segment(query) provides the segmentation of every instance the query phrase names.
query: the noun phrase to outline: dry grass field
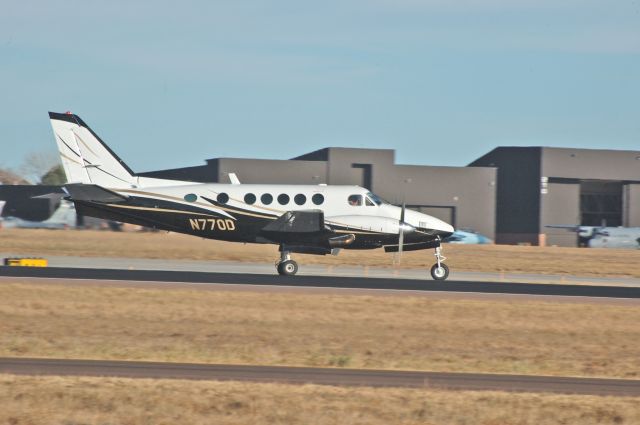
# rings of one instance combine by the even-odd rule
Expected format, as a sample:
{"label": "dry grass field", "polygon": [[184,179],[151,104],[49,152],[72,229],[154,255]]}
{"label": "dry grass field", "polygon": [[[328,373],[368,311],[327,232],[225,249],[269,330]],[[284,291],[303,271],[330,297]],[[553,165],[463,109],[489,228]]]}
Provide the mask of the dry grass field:
{"label": "dry grass field", "polygon": [[241,364],[318,366],[419,370],[640,378],[640,309],[633,305],[563,303],[536,301],[446,299],[412,296],[331,295],[326,294],[242,292],[222,290],[168,289],[4,283],[0,286],[0,356],[141,360]]}
{"label": "dry grass field", "polygon": [[32,377],[0,375],[0,423],[13,425],[60,424],[126,424],[191,424],[305,424],[377,425],[400,424],[484,425],[627,424],[640,424],[640,398],[624,398],[539,394],[519,394],[491,392],[455,392],[413,389],[341,388],[309,385],[300,386],[230,382],[210,382],[167,380],[139,380],[116,378]]}
{"label": "dry grass field", "polygon": [[[201,239],[192,236],[170,233],[86,231],[29,229],[1,229],[0,234],[0,251],[20,255],[63,255],[93,257],[128,257],[207,260],[261,262],[272,263],[278,258],[277,247],[273,245],[240,244]],[[480,246],[466,245],[444,245],[444,252],[452,269],[462,271],[553,274],[587,276],[619,276],[640,277],[640,250],[592,249],[488,245]],[[394,256],[379,249],[371,251],[342,251],[339,256],[329,256],[295,255],[301,264],[362,265],[392,267]],[[434,262],[432,250],[403,253],[402,267],[428,269]]]}

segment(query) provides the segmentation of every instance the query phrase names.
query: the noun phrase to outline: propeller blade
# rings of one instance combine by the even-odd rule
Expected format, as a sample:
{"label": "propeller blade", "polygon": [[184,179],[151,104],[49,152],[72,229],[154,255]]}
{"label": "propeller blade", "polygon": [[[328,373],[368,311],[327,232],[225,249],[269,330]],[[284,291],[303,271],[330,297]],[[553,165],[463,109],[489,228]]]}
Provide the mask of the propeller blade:
{"label": "propeller blade", "polygon": [[405,221],[404,223],[405,216],[405,212],[406,206],[404,201],[403,201],[400,218],[399,223],[399,236],[398,259],[398,263],[402,262],[401,261],[402,254],[403,250],[404,236],[404,229]]}

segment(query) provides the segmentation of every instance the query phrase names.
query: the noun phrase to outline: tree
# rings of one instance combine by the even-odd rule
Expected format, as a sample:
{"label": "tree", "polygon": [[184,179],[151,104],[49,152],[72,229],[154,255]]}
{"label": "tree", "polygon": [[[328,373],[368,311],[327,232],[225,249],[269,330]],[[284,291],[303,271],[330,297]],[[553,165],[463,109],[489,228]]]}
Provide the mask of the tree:
{"label": "tree", "polygon": [[42,152],[32,152],[27,154],[20,169],[20,173],[29,181],[36,184],[38,183],[42,176],[60,163],[58,155],[54,152]]}
{"label": "tree", "polygon": [[40,183],[38,184],[45,185],[56,185],[56,186],[65,184],[67,182],[65,173],[62,165],[59,164],[54,166],[40,178]]}

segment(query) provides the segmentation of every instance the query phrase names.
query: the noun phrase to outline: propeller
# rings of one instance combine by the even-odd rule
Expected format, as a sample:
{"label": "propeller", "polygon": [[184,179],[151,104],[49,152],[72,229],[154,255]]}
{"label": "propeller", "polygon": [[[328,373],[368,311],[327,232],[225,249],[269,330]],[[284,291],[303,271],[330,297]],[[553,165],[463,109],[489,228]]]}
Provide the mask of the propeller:
{"label": "propeller", "polygon": [[398,255],[398,264],[400,264],[403,250],[404,238],[405,216],[406,205],[404,201],[403,200],[399,224],[399,232]]}

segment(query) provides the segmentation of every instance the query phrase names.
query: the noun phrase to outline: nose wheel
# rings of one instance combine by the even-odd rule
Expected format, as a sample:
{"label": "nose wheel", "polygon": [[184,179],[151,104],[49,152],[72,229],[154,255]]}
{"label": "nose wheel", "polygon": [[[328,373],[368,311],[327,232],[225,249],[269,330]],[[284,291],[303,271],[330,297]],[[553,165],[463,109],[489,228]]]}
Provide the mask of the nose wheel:
{"label": "nose wheel", "polygon": [[431,268],[430,273],[434,280],[446,280],[449,275],[449,267],[443,262],[447,259],[442,254],[442,250],[440,246],[435,248],[436,265],[435,263]]}
{"label": "nose wheel", "polygon": [[279,275],[286,276],[292,276],[296,274],[298,270],[298,265],[295,261],[290,258],[290,252],[285,250],[281,249],[281,253],[280,260],[276,264],[276,268]]}
{"label": "nose wheel", "polygon": [[430,271],[431,275],[434,280],[446,280],[448,277],[449,273],[449,269],[447,265],[443,263],[439,264],[441,265],[435,264],[432,266]]}

